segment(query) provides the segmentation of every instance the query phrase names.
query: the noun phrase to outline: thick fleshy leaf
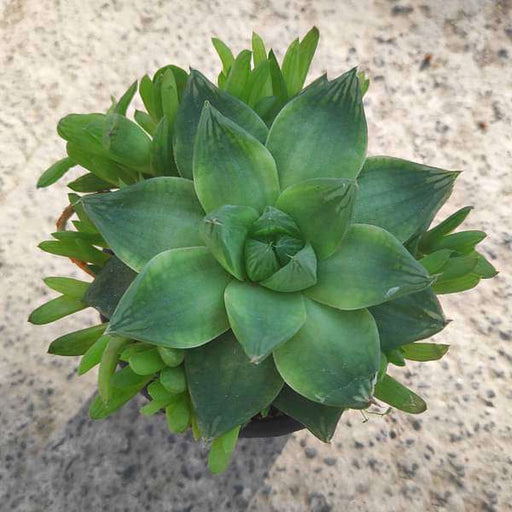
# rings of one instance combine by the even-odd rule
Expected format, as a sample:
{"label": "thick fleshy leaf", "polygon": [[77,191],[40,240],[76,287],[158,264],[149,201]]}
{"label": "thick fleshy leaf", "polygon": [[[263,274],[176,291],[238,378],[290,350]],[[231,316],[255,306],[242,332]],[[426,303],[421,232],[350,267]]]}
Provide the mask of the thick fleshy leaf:
{"label": "thick fleshy leaf", "polygon": [[439,301],[430,287],[422,291],[415,293],[369,308],[370,312],[376,321],[379,332],[380,341],[382,350],[390,350],[417,340],[428,338],[441,331],[448,323],[444,315]]}
{"label": "thick fleshy leaf", "polygon": [[129,360],[129,365],[135,373],[142,375],[152,375],[165,367],[164,361],[162,360],[156,347],[149,350],[134,353]]}
{"label": "thick fleshy leaf", "polygon": [[201,227],[201,234],[205,243],[220,264],[229,272],[240,280],[245,280],[245,268],[243,259],[245,243],[249,229],[253,223],[258,217],[258,213],[255,209],[246,206],[224,205],[208,214],[203,220]]}
{"label": "thick fleshy leaf", "polygon": [[423,257],[419,261],[422,265],[429,273],[430,275],[434,275],[439,273],[448,261],[453,253],[453,251],[446,249],[441,249],[443,250],[436,251]]}
{"label": "thick fleshy leaf", "polygon": [[51,343],[48,350],[48,353],[64,356],[70,356],[83,355],[102,335],[106,328],[106,324],[100,324],[95,326],[90,327],[69,333],[58,338]]}
{"label": "thick fleshy leaf", "polygon": [[152,140],[150,160],[151,164],[151,173],[155,175],[174,176],[178,176],[179,174],[174,161],[172,146],[172,133],[167,116],[163,117],[157,126]]}
{"label": "thick fleshy leaf", "polygon": [[108,189],[112,188],[112,184],[109,183],[99,178],[95,175],[91,173],[86,174],[81,176],[75,180],[67,184],[68,187],[75,192],[86,193],[108,190]]}
{"label": "thick fleshy leaf", "polygon": [[168,430],[172,433],[183,433],[188,427],[191,420],[191,413],[190,402],[187,394],[183,393],[184,394],[176,395],[171,404],[166,407],[166,418]]}
{"label": "thick fleshy leaf", "polygon": [[339,249],[330,258],[318,262],[318,283],[304,293],[319,302],[341,309],[352,310],[380,304],[387,301],[425,289],[431,284],[432,280],[425,269],[419,264],[393,235],[379,227],[361,224],[355,224],[350,227]]}
{"label": "thick fleshy leaf", "polygon": [[220,90],[210,82],[198,71],[192,70],[188,79],[186,88],[176,118],[174,128],[174,140],[175,160],[181,176],[192,179],[193,173],[192,160],[193,162],[194,145],[197,129],[205,101],[207,101],[224,115],[262,142],[264,142],[267,135],[267,129],[264,122],[259,117],[248,105],[224,91]]}
{"label": "thick fleshy leaf", "polygon": [[311,243],[318,258],[323,259],[331,255],[339,245],[351,221],[357,186],[355,180],[343,178],[318,178],[309,180],[293,185],[282,192],[276,203],[276,207],[291,215],[298,225],[304,238]]}
{"label": "thick fleshy leaf", "polygon": [[307,317],[302,294],[285,294],[272,291],[255,284],[232,281],[225,290],[225,304],[231,328],[252,363],[258,363],[266,357],[277,347],[292,337],[302,326]]}
{"label": "thick fleshy leaf", "polygon": [[164,388],[169,392],[173,394],[177,394],[185,392],[187,388],[185,374],[184,369],[181,365],[177,367],[168,367],[163,369],[160,374],[160,381]]}
{"label": "thick fleshy leaf", "polygon": [[262,286],[278,292],[295,292],[309,288],[317,282],[317,261],[315,253],[311,245],[308,243],[299,251],[295,254],[290,256],[290,261],[271,276],[260,282]]}
{"label": "thick fleshy leaf", "polygon": [[91,369],[100,363],[102,355],[107,345],[109,340],[109,336],[102,336],[97,339],[95,343],[87,349],[81,360],[77,371],[78,375],[83,375]]}
{"label": "thick fleshy leaf", "polygon": [[110,193],[87,196],[82,199],[86,211],[119,259],[137,271],[155,255],[168,249],[203,245],[199,232],[199,226],[204,214],[195,195],[192,182],[176,177],[159,177]]}
{"label": "thick fleshy leaf", "polygon": [[250,281],[258,282],[267,278],[279,269],[279,261],[272,247],[272,242],[266,242],[249,238],[246,241],[244,250],[245,264],[247,275]]}
{"label": "thick fleshy leaf", "polygon": [[231,278],[216,261],[206,248],[194,247],[166,251],[154,257],[142,270],[123,296],[110,320],[109,332],[160,345],[177,348],[192,348],[206,343],[227,330],[229,326],[223,299],[224,291]]}
{"label": "thick fleshy leaf", "polygon": [[112,395],[109,402],[105,403],[99,395],[95,396],[89,408],[89,414],[92,419],[102,419],[108,417],[123,406],[127,402],[141,391],[154,376],[141,376],[136,374],[127,366],[113,375],[110,381],[110,385],[112,390]]}
{"label": "thick fleshy leaf", "polygon": [[47,187],[58,181],[62,177],[67,173],[67,171],[77,164],[69,158],[67,157],[56,162],[47,169],[45,171],[40,177],[37,182],[37,188],[42,188]]}
{"label": "thick fleshy leaf", "polygon": [[124,347],[131,342],[127,338],[109,335],[109,339],[101,358],[98,373],[98,391],[101,398],[107,403],[112,396],[112,392],[111,379],[114,374],[119,361],[119,357]]}
{"label": "thick fleshy leaf", "polygon": [[335,407],[327,406],[309,400],[300,395],[292,390],[289,386],[285,385],[273,404],[279,410],[303,424],[318,438],[325,442],[329,442],[335,432],[339,420],[342,414],[343,409]]}
{"label": "thick fleshy leaf", "polygon": [[300,331],[290,340],[274,351],[274,358],[279,372],[287,384],[294,390],[310,400],[324,405],[355,408],[366,407],[373,392],[373,387],[380,364],[380,355],[378,331],[373,319],[367,310],[349,311],[340,311],[312,301],[306,301],[307,319]]}
{"label": "thick fleshy leaf", "polygon": [[276,161],[282,189],[308,179],[324,177],[357,177],[365,158],[367,142],[367,130],[358,79],[354,69],[334,80],[306,90],[291,101],[281,110],[271,127],[266,144]]}
{"label": "thick fleshy leaf", "polygon": [[449,234],[462,224],[473,208],[472,206],[467,206],[458,210],[443,221],[422,235],[420,242],[420,249],[424,252],[428,252],[431,245],[444,236]]}
{"label": "thick fleshy leaf", "polygon": [[206,212],[227,204],[250,206],[260,211],[266,206],[275,202],[279,193],[279,186],[277,172],[274,160],[265,146],[243,129],[238,126],[207,103],[203,110],[197,132],[194,154],[193,174],[196,193]]}
{"label": "thick fleshy leaf", "polygon": [[174,367],[178,366],[184,361],[185,351],[178,349],[168,348],[170,347],[157,346],[161,358],[165,362],[168,367]]}
{"label": "thick fleshy leaf", "polygon": [[300,238],[301,234],[299,229],[294,219],[287,214],[280,210],[271,206],[266,206],[262,214],[253,225],[251,229],[250,235],[255,238],[274,237],[280,235],[288,235],[293,237]]}
{"label": "thick fleshy leaf", "polygon": [[418,414],[424,412],[427,408],[427,406],[423,399],[388,375],[385,375],[382,380],[378,382],[375,388],[375,397],[389,405],[405,412],[413,414]]}
{"label": "thick fleshy leaf", "polygon": [[113,256],[106,264],[90,285],[83,298],[84,302],[93,307],[105,317],[110,318],[124,293],[135,278],[137,274],[129,267],[123,263],[117,257]]}
{"label": "thick fleshy leaf", "polygon": [[354,222],[375,225],[383,228],[390,232],[401,242],[405,242],[430,224],[438,210],[451,194],[454,182],[459,173],[444,170],[396,158],[378,156],[367,158],[358,179],[358,190],[354,213]]}
{"label": "thick fleshy leaf", "polygon": [[45,303],[34,310],[30,315],[28,321],[36,325],[41,325],[53,322],[64,317],[86,308],[88,305],[79,299],[66,296],[60,296]]}
{"label": "thick fleshy leaf", "polygon": [[214,440],[210,449],[208,457],[208,469],[214,474],[222,473],[228,466],[237,441],[240,429],[239,425]]}
{"label": "thick fleshy leaf", "polygon": [[238,425],[242,425],[274,400],[281,389],[283,382],[277,371],[271,358],[268,358],[258,365],[251,364],[245,353],[231,331],[201,348],[187,351],[185,361],[187,380],[192,401],[200,430],[205,438],[217,437]]}
{"label": "thick fleshy leaf", "polygon": [[440,360],[447,352],[450,346],[445,344],[423,343],[412,343],[407,345],[402,346],[401,349],[404,358],[410,360],[423,362],[428,361]]}

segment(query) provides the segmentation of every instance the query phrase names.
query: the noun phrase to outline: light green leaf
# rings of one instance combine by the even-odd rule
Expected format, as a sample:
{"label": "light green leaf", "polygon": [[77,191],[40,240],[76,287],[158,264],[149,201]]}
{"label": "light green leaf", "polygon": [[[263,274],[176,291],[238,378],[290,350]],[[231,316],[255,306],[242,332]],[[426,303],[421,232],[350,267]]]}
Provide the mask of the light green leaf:
{"label": "light green leaf", "polygon": [[205,101],[207,101],[221,113],[262,142],[265,141],[268,131],[265,124],[251,108],[240,100],[217,88],[196,70],[192,70],[189,77],[184,95],[179,107],[174,127],[174,142],[175,160],[181,176],[192,179],[193,173],[192,163],[194,150],[194,145],[197,129]]}
{"label": "light green leaf", "polygon": [[226,91],[233,96],[245,100],[246,98],[246,87],[250,73],[250,66],[252,54],[249,50],[242,50],[237,56],[233,63],[229,72],[225,86]]}
{"label": "light green leaf", "polygon": [[300,43],[299,48],[299,53],[300,71],[297,92],[301,90],[304,84],[313,58],[318,44],[319,36],[319,30],[314,26],[304,37]]}
{"label": "light green leaf", "polygon": [[190,348],[205,344],[229,328],[223,297],[224,291],[231,278],[216,261],[206,248],[195,247],[166,251],[156,256],[144,267],[123,296],[110,320],[110,332],[155,344],[175,348]]}
{"label": "light green leaf", "polygon": [[318,283],[304,293],[317,301],[337,308],[352,310],[380,304],[384,302],[428,288],[432,281],[427,272],[390,233],[379,227],[361,224],[355,224],[350,227],[339,249],[330,258],[318,262]]}
{"label": "light green leaf", "polygon": [[264,42],[262,38],[254,31],[252,34],[252,48],[254,64],[255,69],[258,65],[267,60],[267,54]]}
{"label": "light green leaf", "polygon": [[192,182],[176,177],[159,177],[110,193],[87,196],[82,199],[86,211],[118,258],[137,271],[154,256],[167,249],[203,245],[198,229],[204,214],[195,195]]}
{"label": "light green leaf", "polygon": [[299,56],[299,40],[297,37],[289,46],[285,54],[282,64],[282,72],[288,93],[288,97],[292,97],[299,92],[302,86],[301,82],[300,54]]}
{"label": "light green leaf", "polygon": [[287,384],[298,393],[310,400],[324,405],[356,408],[367,407],[373,392],[373,387],[380,363],[380,355],[378,331],[373,319],[367,310],[349,311],[341,311],[310,301],[306,301],[307,319],[300,331],[291,339],[274,352],[274,358],[279,372]]}
{"label": "light green leaf", "polygon": [[48,277],[44,279],[45,284],[50,288],[64,295],[78,299],[82,299],[84,295],[87,291],[90,283],[78,280],[73,278],[61,277]]}
{"label": "light green leaf", "polygon": [[292,337],[299,330],[306,320],[306,312],[302,294],[285,294],[272,291],[255,284],[232,281],[225,290],[225,303],[230,325],[235,335],[252,363],[258,363],[264,359],[277,347]]}
{"label": "light green leaf", "polygon": [[90,285],[83,299],[86,304],[93,307],[107,318],[110,318],[121,298],[137,274],[129,267],[124,264],[117,257],[112,256],[101,271]]}
{"label": "light green leaf", "polygon": [[70,169],[76,165],[68,156],[56,162],[52,165],[42,174],[38,180],[37,184],[37,188],[44,188],[49,186],[55,183],[67,173],[69,169]]}
{"label": "light green leaf", "polygon": [[200,430],[205,438],[217,437],[233,428],[246,422],[275,399],[282,386],[282,380],[276,370],[272,359],[268,358],[258,365],[251,364],[241,346],[232,333],[228,332],[211,343],[197,349],[187,351],[185,364],[188,386]]}
{"label": "light green leaf", "polygon": [[223,72],[225,76],[228,76],[229,72],[234,61],[234,57],[232,52],[229,48],[224,42],[214,36],[211,40],[213,45],[219,56],[221,60],[223,68]]}
{"label": "light green leaf", "polygon": [[272,246],[272,242],[265,242],[248,238],[246,241],[244,251],[247,276],[251,281],[258,282],[263,280],[269,277],[279,269],[279,262]]}
{"label": "light green leaf", "polygon": [[185,356],[185,351],[183,350],[170,348],[168,347],[158,346],[157,348],[159,352],[160,356],[167,366],[171,367],[175,367],[180,365],[183,361]]}
{"label": "light green leaf", "polygon": [[240,429],[239,425],[214,440],[210,449],[208,457],[208,469],[214,474],[219,474],[226,470],[228,466],[237,441]]}
{"label": "light green leaf", "polygon": [[108,417],[119,409],[127,402],[141,391],[153,377],[151,376],[140,376],[136,374],[127,366],[113,375],[110,382],[112,393],[111,400],[106,404],[98,394],[94,398],[89,409],[89,414],[92,419],[102,419]]}
{"label": "light green leaf", "polygon": [[259,64],[251,73],[248,79],[245,89],[246,93],[245,97],[248,104],[254,108],[261,99],[271,94],[271,90],[270,67],[268,61],[265,61]]}
{"label": "light green leaf", "polygon": [[423,399],[410,390],[388,375],[385,375],[383,379],[376,384],[375,391],[375,397],[385,403],[400,410],[413,414],[418,414],[424,412],[427,408],[427,406]]}
{"label": "light green leaf", "polygon": [[435,251],[443,249],[447,249],[455,251],[463,255],[466,255],[472,252],[477,244],[479,243],[487,236],[485,232],[481,231],[463,231],[444,236],[442,238],[438,239],[429,247],[429,251]]}
{"label": "light green leaf", "polygon": [[467,206],[458,210],[436,226],[422,235],[420,242],[420,249],[424,252],[429,252],[430,247],[444,236],[449,234],[462,224],[473,208],[472,206]]}
{"label": "light green leaf", "polygon": [[51,254],[69,257],[101,266],[109,259],[109,255],[95,248],[89,243],[82,240],[76,239],[74,240],[53,240],[41,242],[38,246],[40,249]]}
{"label": "light green leaf", "polygon": [[436,282],[433,286],[434,291],[438,294],[443,294],[456,293],[468,290],[473,288],[478,285],[480,280],[480,276],[474,273],[470,273],[459,277],[445,280],[441,282]]}
{"label": "light green leaf", "polygon": [[176,396],[171,403],[171,404],[166,407],[166,413],[167,427],[171,433],[182,433],[187,429],[190,423],[191,415],[188,396],[184,393],[183,394]]}
{"label": "light green leaf", "polygon": [[133,354],[129,359],[129,365],[135,373],[142,375],[152,375],[159,371],[165,367],[165,362],[162,360],[156,347],[149,350],[140,351]]}
{"label": "light green leaf", "polygon": [[340,408],[322,405],[316,402],[310,401],[292,390],[289,386],[285,385],[280,393],[273,403],[276,408],[306,426],[310,432],[323,442],[329,442],[334,434],[339,420],[344,410]]}
{"label": "light green leaf", "polygon": [[151,145],[151,159],[150,157],[152,174],[167,176],[178,176],[179,174],[174,161],[172,146],[172,135],[168,119],[165,115],[160,121],[155,130]]}
{"label": "light green leaf", "polygon": [[479,260],[477,252],[473,252],[464,256],[453,256],[447,260],[447,263],[442,267],[440,276],[438,277],[434,286],[453,279],[461,277],[473,271],[476,267]]}
{"label": "light green leaf", "polygon": [[137,81],[135,81],[127,90],[119,100],[114,109],[114,113],[125,116],[128,108],[137,90]]}
{"label": "light green leaf", "polygon": [[206,103],[198,127],[194,155],[194,182],[197,195],[206,212],[227,204],[250,206],[260,211],[267,205],[274,203],[279,193],[279,186],[277,172],[274,160],[266,148],[262,144],[243,129],[225,117],[212,106]]}
{"label": "light green leaf", "polygon": [[151,117],[150,115],[145,112],[139,110],[135,110],[134,119],[140,127],[144,129],[149,135],[153,136],[156,128],[157,124]]}
{"label": "light green leaf", "polygon": [[448,261],[453,253],[453,251],[446,249],[441,249],[443,250],[436,251],[423,257],[419,261],[428,272],[432,275],[438,274]]}
{"label": "light green leaf", "polygon": [[113,160],[131,169],[143,172],[147,172],[150,168],[150,158],[151,140],[145,132],[135,123],[125,117],[118,114],[109,114],[105,119],[105,123],[102,141],[105,148]]}
{"label": "light green leaf", "polygon": [[404,358],[410,360],[423,362],[428,361],[440,360],[447,352],[450,346],[444,344],[422,343],[412,343],[400,347]]}
{"label": "light green leaf", "polygon": [[100,336],[87,350],[83,356],[81,360],[77,371],[78,375],[83,375],[91,369],[100,363],[102,355],[107,345],[110,338],[107,336]]}
{"label": "light green leaf", "polygon": [[353,178],[358,175],[365,158],[367,142],[367,131],[358,79],[354,69],[332,81],[306,90],[291,101],[281,110],[271,127],[267,141],[267,146],[275,159],[279,173],[280,182],[283,189],[305,180],[315,178],[339,178],[344,177]]}
{"label": "light green leaf", "polygon": [[380,156],[367,158],[358,179],[358,191],[354,214],[354,222],[375,225],[383,228],[390,232],[401,242],[405,242],[430,224],[438,210],[451,194],[454,182],[459,173],[444,170],[400,159]]}
{"label": "light green leaf", "polygon": [[257,211],[251,207],[231,205],[224,205],[217,209],[212,211],[204,218],[200,228],[202,237],[206,245],[223,268],[240,280],[245,280],[245,270],[243,258],[245,242],[250,227],[259,216]]}
{"label": "light green leaf", "polygon": [[370,80],[371,79],[367,78],[365,71],[359,71],[357,75],[360,83],[361,93],[362,96],[365,97],[364,96],[368,90],[370,84]]}
{"label": "light green leaf", "polygon": [[67,184],[68,187],[76,192],[87,193],[99,191],[103,191],[112,188],[112,184],[106,181],[99,178],[95,175],[91,173],[86,174],[81,176],[75,180]]}
{"label": "light green leaf", "polygon": [[30,315],[28,321],[36,325],[41,325],[50,323],[86,308],[88,305],[78,299],[65,296],[61,296],[51,300],[35,309]]}
{"label": "light green leaf", "polygon": [[300,251],[295,254],[290,256],[290,261],[271,276],[260,282],[262,286],[278,292],[295,292],[309,288],[317,283],[317,261],[314,250],[308,242]]}
{"label": "light green leaf", "polygon": [[156,114],[154,104],[153,87],[153,83],[151,79],[148,75],[144,75],[140,82],[139,87],[139,93],[146,109],[149,114],[155,123],[159,120]]}
{"label": "light green leaf", "polygon": [[108,247],[108,245],[99,233],[85,232],[74,231],[68,230],[52,233],[52,237],[58,240],[63,241],[72,241],[74,242],[78,240],[86,242],[92,245],[97,245],[101,247]]}
{"label": "light green leaf", "polygon": [[127,338],[115,336],[109,334],[110,339],[103,353],[100,362],[98,374],[98,391],[101,398],[105,403],[108,403],[113,393],[112,392],[111,379],[115,372],[119,360],[119,356],[124,346],[130,342]]}
{"label": "light green leaf", "polygon": [[107,324],[100,324],[98,325],[75,331],[62,336],[54,340],[49,346],[48,353],[64,356],[70,356],[83,355],[102,335],[106,328]]}
{"label": "light green leaf", "polygon": [[298,225],[302,234],[312,245],[318,258],[323,259],[331,255],[339,245],[351,221],[357,186],[355,180],[344,178],[318,178],[305,181],[291,186],[282,192],[277,201],[276,207],[291,215]]}
{"label": "light green leaf", "polygon": [[495,277],[498,273],[492,264],[481,254],[477,253],[478,257],[478,261],[476,266],[472,271],[481,277],[481,278],[485,279],[489,279]]}
{"label": "light green leaf", "polygon": [[177,394],[185,392],[187,388],[184,369],[181,365],[176,367],[167,367],[162,370],[160,374],[160,381],[163,386],[168,392],[173,394]]}
{"label": "light green leaf", "polygon": [[172,68],[167,68],[163,74],[161,79],[160,92],[161,98],[162,112],[168,121],[169,127],[173,127],[179,104],[178,88]]}
{"label": "light green leaf", "polygon": [[390,350],[414,341],[427,338],[441,331],[448,323],[445,318],[440,303],[430,287],[422,291],[415,293],[369,308],[370,312],[374,318],[378,327],[381,346],[381,350]]}

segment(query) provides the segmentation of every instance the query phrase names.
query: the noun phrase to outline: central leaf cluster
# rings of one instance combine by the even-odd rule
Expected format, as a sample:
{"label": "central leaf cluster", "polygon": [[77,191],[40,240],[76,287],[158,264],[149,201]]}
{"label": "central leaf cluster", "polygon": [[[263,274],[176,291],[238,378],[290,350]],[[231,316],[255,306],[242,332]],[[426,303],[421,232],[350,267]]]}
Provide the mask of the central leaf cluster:
{"label": "central leaf cluster", "polygon": [[246,280],[257,282],[270,289],[282,292],[293,292],[305,289],[316,283],[316,269],[317,261],[315,253],[310,244],[306,243],[297,224],[291,216],[273,206],[266,206],[259,217],[253,208],[230,205],[225,205],[212,212],[203,219],[202,235],[205,242],[219,262],[225,269],[241,281]]}

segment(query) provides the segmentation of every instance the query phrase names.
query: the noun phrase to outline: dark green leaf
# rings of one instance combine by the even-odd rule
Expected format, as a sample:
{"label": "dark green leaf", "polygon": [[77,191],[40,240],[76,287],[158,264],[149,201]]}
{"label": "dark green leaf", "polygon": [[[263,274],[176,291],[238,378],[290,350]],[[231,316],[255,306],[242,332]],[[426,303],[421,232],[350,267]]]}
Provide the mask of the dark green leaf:
{"label": "dark green leaf", "polygon": [[302,234],[312,245],[318,258],[323,259],[331,255],[340,244],[351,220],[357,187],[355,180],[343,178],[319,178],[304,181],[287,188],[279,197],[276,203],[276,207],[291,215],[298,225]]}
{"label": "dark green leaf", "polygon": [[448,323],[445,318],[439,301],[430,287],[422,291],[405,296],[373,307],[369,309],[377,324],[382,350],[390,350],[414,341],[427,338],[441,331]]}
{"label": "dark green leaf", "polygon": [[451,193],[454,182],[459,173],[447,171],[395,158],[385,157],[371,157],[366,159],[364,166],[358,178],[358,193],[354,213],[354,222],[360,223],[371,224],[381,227],[392,233],[399,241],[404,242],[428,226],[441,206],[447,199]]}
{"label": "dark green leaf", "polygon": [[307,179],[332,177],[337,178],[346,177],[353,178],[358,175],[365,158],[367,142],[367,129],[359,85],[355,69],[336,79],[309,89],[296,97],[281,110],[271,127],[266,144],[276,160],[281,185],[283,189]]}
{"label": "dark green leaf", "polygon": [[270,72],[272,85],[272,91],[274,96],[278,98],[279,102],[279,109],[288,99],[288,93],[286,84],[281,70],[274,53],[273,50],[270,50],[268,58],[270,68]]}
{"label": "dark green leaf", "polygon": [[396,298],[420,291],[428,287],[432,281],[427,272],[390,233],[378,227],[361,224],[355,224],[350,227],[339,249],[327,259],[319,261],[317,270],[318,284],[304,292],[311,298],[325,304],[342,309],[357,309],[380,304]]}
{"label": "dark green leaf", "polygon": [[385,352],[385,356],[388,362],[396,366],[402,367],[407,365],[406,364],[403,355],[400,349],[393,349]]}
{"label": "dark green leaf", "polygon": [[288,235],[297,238],[301,238],[301,233],[294,219],[289,215],[278,209],[271,206],[266,206],[261,215],[253,225],[250,234],[252,237],[259,238],[273,237],[279,235]]}
{"label": "dark green leaf", "polygon": [[327,406],[308,400],[292,390],[289,386],[285,385],[280,393],[272,404],[284,413],[305,425],[311,433],[324,442],[329,442],[334,434],[339,420],[344,410],[340,408]]}
{"label": "dark green leaf", "polygon": [[223,300],[224,291],[231,278],[216,261],[206,248],[194,247],[167,251],[156,256],[144,267],[123,296],[110,320],[110,332],[155,344],[176,348],[189,348],[198,346],[206,343],[227,330],[229,326]]}
{"label": "dark green leaf", "polygon": [[75,298],[63,296],[50,300],[50,301],[35,309],[30,315],[28,321],[37,325],[41,325],[50,323],[88,307],[85,303]]}
{"label": "dark green leaf", "polygon": [[262,142],[265,141],[268,131],[265,124],[251,108],[243,102],[224,91],[219,90],[200,73],[196,70],[192,70],[189,77],[184,95],[179,108],[174,127],[174,147],[176,163],[181,175],[186,178],[192,178],[193,174],[192,162],[194,149],[195,136],[205,101],[207,101],[221,113]]}
{"label": "dark green leaf", "polygon": [[106,328],[106,324],[101,324],[90,327],[69,333],[54,340],[50,345],[47,353],[64,356],[72,356],[83,355],[101,337]]}
{"label": "dark green leaf", "polygon": [[490,262],[481,254],[477,252],[478,256],[478,261],[476,266],[472,271],[481,277],[481,278],[485,279],[489,279],[496,276],[498,272]]}
{"label": "dark green leaf", "polygon": [[375,397],[385,403],[400,410],[413,414],[418,414],[424,412],[427,408],[427,406],[423,399],[404,386],[388,375],[387,375],[375,386]]}
{"label": "dark green leaf", "polygon": [[380,363],[380,356],[378,332],[374,320],[366,310],[350,311],[341,311],[310,301],[306,301],[307,319],[304,325],[296,335],[274,352],[274,358],[279,372],[289,386],[298,393],[312,401],[328,406],[358,408],[367,407],[373,391],[373,387]]}
{"label": "dark green leaf", "polygon": [[203,220],[201,227],[201,234],[205,243],[220,264],[229,272],[240,280],[244,280],[245,276],[245,268],[243,259],[245,242],[250,227],[258,217],[258,212],[250,207],[230,205],[224,205],[208,214]]}
{"label": "dark green leaf", "polygon": [[105,317],[110,318],[116,308],[119,301],[137,274],[130,268],[123,263],[117,257],[113,256],[106,264],[105,266],[90,285],[86,293],[83,298],[84,302],[98,310]]}
{"label": "dark green leaf", "polygon": [[37,184],[37,188],[42,188],[47,187],[58,181],[62,177],[67,173],[67,171],[76,165],[70,158],[66,157],[56,162],[52,165],[42,174],[38,180]]}
{"label": "dark green leaf", "polygon": [[185,363],[188,386],[200,430],[205,439],[217,437],[235,427],[248,421],[263,408],[271,404],[278,394],[282,386],[282,380],[276,370],[272,359],[268,358],[258,365],[251,364],[241,346],[232,333],[228,332],[212,342],[200,348],[186,351]]}
{"label": "dark green leaf", "polygon": [[278,175],[274,160],[265,146],[206,102],[198,127],[194,155],[193,175],[196,193],[206,212],[227,204],[250,206],[260,211],[267,205],[274,203],[279,193]]}
{"label": "dark green leaf", "polygon": [[153,377],[151,376],[140,376],[136,374],[127,366],[113,375],[111,381],[112,396],[110,401],[106,404],[99,395],[95,396],[89,408],[89,414],[92,419],[102,419],[107,417],[118,410],[127,402],[141,391]]}
{"label": "dark green leaf", "polygon": [[317,261],[315,253],[309,242],[299,251],[294,255],[290,255],[290,261],[284,266],[269,277],[259,283],[263,286],[278,292],[295,292],[309,288],[317,282]]}
{"label": "dark green leaf", "polygon": [[135,270],[138,270],[155,255],[167,249],[203,245],[198,229],[204,214],[194,192],[193,182],[175,177],[157,177],[111,193],[87,196],[82,199],[85,209],[112,249],[121,260]]}
{"label": "dark green leaf", "polygon": [[449,348],[449,345],[428,343],[411,343],[401,347],[401,350],[405,359],[422,362],[427,361],[432,361],[441,359],[447,352]]}
{"label": "dark green leaf", "polygon": [[67,184],[69,188],[77,192],[86,193],[108,190],[108,189],[112,188],[112,184],[106,181],[101,179],[94,174],[90,173],[81,176],[75,180]]}
{"label": "dark green leaf", "polygon": [[258,363],[264,359],[277,347],[292,337],[299,330],[306,320],[306,312],[302,294],[285,294],[272,291],[255,284],[245,283],[234,280],[227,287],[225,291],[225,303],[230,325],[235,335],[252,363]]}
{"label": "dark green leaf", "polygon": [[256,282],[261,281],[269,277],[279,269],[279,263],[272,246],[272,242],[265,242],[248,238],[246,241],[244,251],[246,272],[249,280]]}
{"label": "dark green leaf", "polygon": [[151,145],[151,165],[152,173],[156,175],[171,176],[178,176],[179,174],[174,161],[172,146],[172,135],[169,123],[167,117],[163,117],[156,128]]}

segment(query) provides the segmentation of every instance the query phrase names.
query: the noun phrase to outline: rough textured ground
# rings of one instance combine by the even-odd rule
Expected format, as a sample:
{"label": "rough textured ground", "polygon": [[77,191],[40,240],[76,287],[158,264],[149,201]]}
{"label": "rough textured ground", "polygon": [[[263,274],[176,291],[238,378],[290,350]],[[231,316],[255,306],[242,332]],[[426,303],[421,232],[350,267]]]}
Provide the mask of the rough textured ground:
{"label": "rough textured ground", "polygon": [[[326,512],[344,510],[370,511],[511,511],[512,431],[512,291],[512,153],[512,3],[508,1],[305,1],[238,0],[234,2],[103,0],[0,0],[0,209],[0,397],[0,509],[8,511],[189,511],[226,510]],[[65,151],[55,132],[56,121],[65,113],[104,110],[112,93],[119,95],[133,79],[168,62],[199,67],[213,77],[218,65],[208,38],[217,34],[237,49],[247,44],[254,28],[282,54],[285,44],[314,24],[319,26],[322,37],[313,73],[329,70],[331,76],[359,63],[374,80],[366,100],[371,152],[389,154],[463,171],[445,214],[468,203],[476,206],[466,225],[490,232],[483,250],[502,272],[494,281],[481,284],[476,290],[442,300],[451,324],[437,339],[453,345],[443,363],[415,364],[396,373],[428,400],[429,410],[419,418],[397,413],[384,417],[372,416],[366,425],[355,411],[345,416],[330,447],[304,433],[272,441],[243,441],[229,472],[214,478],[204,471],[204,450],[167,434],[161,418],[141,419],[133,404],[105,423],[88,421],[85,407],[94,389],[94,375],[76,378],[77,360],[47,356],[47,343],[59,334],[92,321],[90,312],[45,328],[26,324],[27,313],[49,295],[39,279],[44,275],[74,274],[64,260],[37,252],[36,243],[51,233],[54,220],[65,204],[64,185],[38,192],[33,188],[40,171]],[[426,54],[432,54],[430,65],[422,64]]]}

